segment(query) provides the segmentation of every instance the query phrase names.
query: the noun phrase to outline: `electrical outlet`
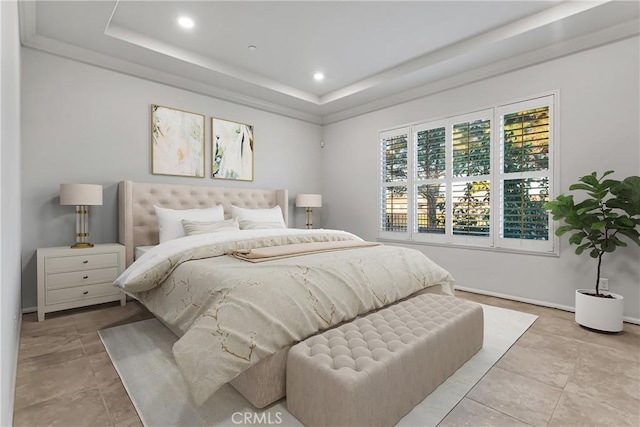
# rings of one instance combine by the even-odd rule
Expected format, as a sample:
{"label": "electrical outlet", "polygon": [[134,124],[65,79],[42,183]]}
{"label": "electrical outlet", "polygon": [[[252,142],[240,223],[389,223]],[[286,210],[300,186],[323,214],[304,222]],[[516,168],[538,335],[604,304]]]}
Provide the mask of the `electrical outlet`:
{"label": "electrical outlet", "polygon": [[609,289],[609,285],[608,278],[600,278],[599,285],[599,289],[602,290],[608,291]]}

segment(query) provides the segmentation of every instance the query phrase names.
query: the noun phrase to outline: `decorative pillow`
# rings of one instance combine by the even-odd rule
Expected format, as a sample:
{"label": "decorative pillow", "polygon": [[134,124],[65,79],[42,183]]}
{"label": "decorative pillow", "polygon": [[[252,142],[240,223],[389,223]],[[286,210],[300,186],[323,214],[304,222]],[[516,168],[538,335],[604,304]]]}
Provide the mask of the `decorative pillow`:
{"label": "decorative pillow", "polygon": [[194,221],[220,221],[224,220],[224,212],[222,204],[211,208],[201,209],[194,209],[178,210],[158,207],[154,206],[159,228],[159,239],[160,243],[186,236],[181,221],[184,219]]}
{"label": "decorative pillow", "polygon": [[228,220],[210,222],[206,222],[183,220],[182,221],[183,228],[186,235],[189,236],[203,234],[223,232],[236,231],[240,230],[240,227],[237,218],[233,218]]}
{"label": "decorative pillow", "polygon": [[[268,209],[250,209],[242,208],[232,205],[231,206],[231,214],[233,218],[237,218],[239,220],[241,229],[246,229],[243,226],[243,221],[250,221],[256,223],[260,222],[265,223],[277,223],[281,225],[276,228],[286,228],[286,224],[284,222],[281,208],[278,206]],[[277,227],[268,227],[272,229]]]}
{"label": "decorative pillow", "polygon": [[284,225],[280,222],[276,221],[270,222],[260,222],[245,220],[239,222],[240,229],[244,230],[263,229],[285,229]]}

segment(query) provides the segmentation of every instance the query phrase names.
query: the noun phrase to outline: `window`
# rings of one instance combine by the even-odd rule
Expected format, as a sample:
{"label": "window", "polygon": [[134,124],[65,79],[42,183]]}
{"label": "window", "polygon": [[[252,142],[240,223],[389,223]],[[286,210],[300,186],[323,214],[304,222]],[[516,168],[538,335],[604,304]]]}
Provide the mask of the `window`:
{"label": "window", "polygon": [[548,252],[554,252],[554,241],[551,218],[542,206],[553,196],[554,95],[542,97],[439,120],[430,121],[381,132],[380,183],[380,237],[400,240]]}
{"label": "window", "polygon": [[408,181],[409,163],[408,129],[402,129],[395,131],[391,131],[382,135],[383,157],[381,164],[381,174],[384,178],[382,184],[382,193],[383,205],[381,219],[381,229],[388,233],[406,233],[408,229],[408,205],[407,201],[408,191],[407,185]]}

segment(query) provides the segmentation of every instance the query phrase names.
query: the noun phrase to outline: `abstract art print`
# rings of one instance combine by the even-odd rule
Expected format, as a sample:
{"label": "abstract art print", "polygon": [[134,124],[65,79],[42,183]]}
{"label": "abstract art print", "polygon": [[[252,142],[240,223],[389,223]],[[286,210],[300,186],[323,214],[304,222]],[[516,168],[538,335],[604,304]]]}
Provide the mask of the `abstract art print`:
{"label": "abstract art print", "polygon": [[253,169],[254,135],[253,126],[245,124],[214,118],[212,118],[212,178],[234,180],[253,181]]}
{"label": "abstract art print", "polygon": [[205,178],[205,145],[204,138],[205,116],[198,114],[152,104],[152,174]]}

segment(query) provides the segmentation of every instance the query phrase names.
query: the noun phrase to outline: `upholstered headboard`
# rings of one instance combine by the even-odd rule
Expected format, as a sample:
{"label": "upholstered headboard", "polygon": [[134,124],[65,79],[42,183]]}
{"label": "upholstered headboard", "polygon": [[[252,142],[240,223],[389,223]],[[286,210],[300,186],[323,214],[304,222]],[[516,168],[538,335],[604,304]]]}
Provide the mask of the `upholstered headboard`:
{"label": "upholstered headboard", "polygon": [[155,245],[159,243],[159,230],[153,205],[167,208],[180,209],[205,208],[221,204],[224,208],[225,217],[230,218],[230,205],[248,208],[269,208],[279,205],[282,210],[285,224],[288,224],[288,190],[269,190],[246,188],[236,188],[144,183],[140,183],[129,181],[121,181],[118,187],[119,209],[119,240],[126,248],[126,265],[129,266],[134,261],[134,249],[138,246]]}

